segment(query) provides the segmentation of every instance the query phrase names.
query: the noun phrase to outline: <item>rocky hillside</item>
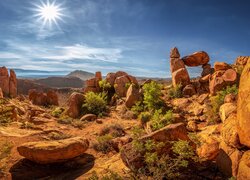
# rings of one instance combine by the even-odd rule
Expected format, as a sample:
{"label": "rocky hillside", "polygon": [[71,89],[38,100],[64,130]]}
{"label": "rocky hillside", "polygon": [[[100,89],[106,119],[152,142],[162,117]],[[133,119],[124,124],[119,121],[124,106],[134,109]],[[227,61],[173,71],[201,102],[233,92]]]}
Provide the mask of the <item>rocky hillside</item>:
{"label": "rocky hillside", "polygon": [[65,76],[68,77],[75,77],[79,78],[84,81],[94,77],[94,75],[95,74],[84,71],[80,70],[75,70],[77,71],[74,71],[70,73],[67,75]]}
{"label": "rocky hillside", "polygon": [[[249,89],[250,79],[249,75],[250,63],[250,57],[238,57],[233,65],[222,62],[216,62],[211,66],[209,55],[203,51],[196,52],[190,55],[181,57],[178,48],[172,48],[169,61],[172,77],[172,84],[149,79],[140,84],[134,76],[122,71],[108,73],[104,80],[100,71],[96,72],[95,76],[87,80],[84,92],[74,92],[66,95],[67,103],[60,103],[61,93],[50,89],[30,90],[28,85],[29,92],[27,96],[20,94],[16,97],[11,95],[10,89],[17,86],[14,82],[14,71],[9,74],[7,68],[2,68],[0,72],[0,106],[0,179],[7,179],[157,179],[196,179],[221,180],[232,179],[245,180],[250,179],[250,167],[249,163],[250,151],[249,121],[250,109]],[[186,66],[190,67],[201,66],[203,70],[200,77],[190,79]],[[17,83],[25,84],[25,80]]]}

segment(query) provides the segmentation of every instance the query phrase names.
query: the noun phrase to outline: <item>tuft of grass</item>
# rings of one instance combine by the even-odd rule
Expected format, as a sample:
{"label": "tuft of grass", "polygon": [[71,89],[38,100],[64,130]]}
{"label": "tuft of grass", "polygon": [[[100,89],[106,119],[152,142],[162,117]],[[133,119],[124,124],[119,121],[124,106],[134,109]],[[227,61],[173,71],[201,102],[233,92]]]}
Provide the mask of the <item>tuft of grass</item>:
{"label": "tuft of grass", "polygon": [[56,107],[51,113],[52,116],[55,117],[59,118],[62,114],[64,112],[64,108],[60,107]]}
{"label": "tuft of grass", "polygon": [[101,177],[97,175],[97,173],[95,171],[93,172],[91,177],[87,179],[90,180],[121,180],[125,179],[123,178],[118,174],[117,173],[110,170],[106,170],[108,171],[106,175],[101,176]]}
{"label": "tuft of grass", "polygon": [[65,115],[61,117],[57,120],[57,123],[62,124],[71,124],[73,120],[71,117]]}
{"label": "tuft of grass", "polygon": [[51,140],[60,140],[69,138],[72,136],[69,135],[57,132],[52,132],[48,134],[47,137]]}
{"label": "tuft of grass", "polygon": [[35,125],[33,123],[26,121],[24,122],[22,122],[20,126],[21,129],[34,129],[35,127]]}
{"label": "tuft of grass", "polygon": [[107,127],[102,128],[99,134],[101,136],[103,136],[109,134],[113,137],[120,137],[124,136],[124,132],[125,134],[123,127],[121,125],[117,124],[112,124],[114,125],[105,126]]}
{"label": "tuft of grass", "polygon": [[97,137],[97,143],[94,144],[93,147],[95,150],[101,152],[105,154],[113,150],[113,146],[112,139],[113,139],[112,135],[108,134],[105,135]]}
{"label": "tuft of grass", "polygon": [[168,111],[164,114],[163,114],[161,109],[157,110],[156,110],[153,115],[150,121],[150,127],[151,127],[153,131],[155,131],[164,127],[167,125],[171,124],[173,121],[173,114],[171,110]]}
{"label": "tuft of grass", "polygon": [[1,146],[0,151],[0,161],[5,158],[6,158],[10,155],[11,151],[12,147],[13,149],[13,144],[10,142],[6,142],[8,141],[4,142],[5,143],[1,144],[0,148]]}

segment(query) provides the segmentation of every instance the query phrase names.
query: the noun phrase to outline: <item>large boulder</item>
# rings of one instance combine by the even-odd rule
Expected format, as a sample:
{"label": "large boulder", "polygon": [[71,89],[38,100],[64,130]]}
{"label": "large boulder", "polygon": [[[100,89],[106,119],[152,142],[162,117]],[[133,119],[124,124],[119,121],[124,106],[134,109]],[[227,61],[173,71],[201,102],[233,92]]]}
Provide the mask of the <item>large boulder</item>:
{"label": "large boulder", "polygon": [[29,99],[32,103],[32,104],[40,106],[46,106],[47,104],[47,94],[42,92],[38,92],[37,90],[33,89],[31,90],[29,90]]}
{"label": "large boulder", "polygon": [[239,91],[238,95],[237,108],[237,112],[238,128],[238,132],[241,144],[246,145],[249,149],[250,147],[250,122],[250,95],[249,97],[250,91],[250,66],[250,61],[248,61],[242,73],[240,80]]}
{"label": "large boulder", "polygon": [[237,107],[235,103],[226,103],[222,105],[221,105],[219,109],[219,115],[223,123],[224,121],[225,123],[225,121],[229,116],[231,114],[236,112]]}
{"label": "large boulder", "polygon": [[110,84],[112,86],[114,86],[114,83],[116,78],[116,74],[114,73],[108,73],[106,77],[106,82]]}
{"label": "large boulder", "polygon": [[216,93],[217,92],[223,89],[226,85],[226,84],[222,77],[219,77],[215,75],[214,75],[210,77],[209,84],[209,88],[210,94],[215,95]]}
{"label": "large boulder", "polygon": [[243,65],[243,66],[247,64],[248,61],[250,61],[250,56],[241,56],[237,57],[237,58],[235,62],[236,65]]}
{"label": "large boulder", "polygon": [[186,68],[182,68],[180,69],[179,69],[172,73],[172,82],[174,87],[175,87],[179,84],[183,85],[181,86],[185,86],[189,84],[190,84],[190,78],[188,72]]}
{"label": "large boulder", "polygon": [[194,86],[195,85],[190,84],[186,86],[183,88],[183,95],[186,97],[190,97],[196,94],[196,90]]}
{"label": "large boulder", "polygon": [[68,108],[66,112],[67,115],[73,118],[78,118],[81,114],[82,105],[83,105],[85,99],[83,94],[79,93],[76,93],[76,92],[70,95],[72,96],[69,97],[68,104]]}
{"label": "large boulder", "polygon": [[52,90],[51,90],[47,92],[47,105],[53,105],[58,106],[59,104],[58,100],[58,96],[56,92]]}
{"label": "large boulder", "polygon": [[126,107],[131,108],[141,97],[140,90],[138,86],[136,85],[131,84],[128,90],[127,89],[127,93],[125,103]]}
{"label": "large boulder", "polygon": [[234,113],[230,115],[222,125],[221,132],[221,136],[224,142],[228,145],[232,147],[236,148],[240,147],[238,134],[237,131],[237,118],[235,113]]}
{"label": "large boulder", "polygon": [[208,63],[210,59],[207,53],[203,51],[199,51],[201,52],[196,52],[191,55],[186,56],[181,59],[184,61],[185,65],[193,67],[196,66],[204,65]]}
{"label": "large boulder", "polygon": [[220,144],[220,149],[218,157],[217,155],[216,163],[221,172],[228,177],[232,177],[232,176],[236,177],[237,176],[239,163],[242,156],[242,152],[235,148],[233,148],[229,146],[224,142],[222,141]]}
{"label": "large boulder", "polygon": [[215,62],[214,65],[214,70],[216,71],[220,71],[221,70],[225,71],[232,68],[230,65],[224,62]]}
{"label": "large boulder", "polygon": [[17,96],[17,80],[16,75],[14,71],[15,70],[10,70],[9,85],[9,95],[12,99],[13,98]]}
{"label": "large boulder", "polygon": [[227,85],[231,85],[237,82],[237,72],[233,69],[229,69],[227,70],[226,70],[224,74],[222,76],[223,80],[225,81]]}
{"label": "large boulder", "polygon": [[200,158],[208,160],[214,160],[217,156],[219,152],[219,143],[215,138],[208,136],[207,137],[202,144],[202,145],[197,148],[197,154]]}
{"label": "large boulder", "polygon": [[245,152],[242,157],[239,164],[238,171],[237,180],[246,180],[250,179],[250,150],[249,150]]}
{"label": "large boulder", "polygon": [[206,76],[213,73],[214,69],[210,67],[212,66],[209,64],[205,64],[203,65],[202,66],[203,70],[201,74],[202,77]]}
{"label": "large boulder", "polygon": [[81,155],[88,149],[89,145],[89,141],[86,139],[82,137],[77,137],[73,138],[55,141],[45,141],[31,142],[23,144],[22,145],[17,147],[17,150],[21,156],[23,156],[31,161],[41,164],[47,164],[52,163],[63,162]]}
{"label": "large boulder", "polygon": [[1,67],[0,70],[0,86],[2,90],[4,96],[7,97],[9,96],[9,76],[8,71],[6,67]]}
{"label": "large boulder", "polygon": [[[172,124],[165,127],[148,135],[144,136],[138,140],[143,143],[144,143],[148,140],[153,140],[156,142],[164,142],[165,146],[161,148],[160,152],[157,153],[162,154],[166,154],[170,152],[171,150],[171,146],[172,144],[167,142],[174,141],[183,140],[190,141],[187,132],[185,125],[182,123],[178,123],[176,124]],[[141,168],[145,165],[144,158],[144,156],[145,152],[139,152],[134,148],[133,147],[132,143],[128,143],[127,145],[123,146],[123,148],[121,152],[121,158],[124,164],[128,167],[134,170]]]}
{"label": "large boulder", "polygon": [[130,85],[130,81],[128,77],[129,76],[124,75],[126,76],[122,76],[115,79],[114,87],[115,89],[116,94],[120,97],[126,97],[126,95],[128,87],[126,87],[129,83]]}

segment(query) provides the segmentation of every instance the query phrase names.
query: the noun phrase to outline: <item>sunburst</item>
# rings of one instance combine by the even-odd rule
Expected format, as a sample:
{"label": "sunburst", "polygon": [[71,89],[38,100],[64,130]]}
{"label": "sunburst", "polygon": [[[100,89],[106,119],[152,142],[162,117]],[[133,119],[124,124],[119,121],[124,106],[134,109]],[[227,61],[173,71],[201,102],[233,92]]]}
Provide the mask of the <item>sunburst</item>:
{"label": "sunburst", "polygon": [[59,20],[63,21],[63,16],[65,16],[63,13],[64,8],[62,8],[62,4],[57,4],[56,1],[51,2],[50,0],[45,1],[41,1],[41,4],[35,4],[36,8],[34,9],[37,13],[36,12],[35,17],[38,17],[38,20],[43,22],[43,26],[50,26],[50,27],[54,24],[58,26],[58,22]]}

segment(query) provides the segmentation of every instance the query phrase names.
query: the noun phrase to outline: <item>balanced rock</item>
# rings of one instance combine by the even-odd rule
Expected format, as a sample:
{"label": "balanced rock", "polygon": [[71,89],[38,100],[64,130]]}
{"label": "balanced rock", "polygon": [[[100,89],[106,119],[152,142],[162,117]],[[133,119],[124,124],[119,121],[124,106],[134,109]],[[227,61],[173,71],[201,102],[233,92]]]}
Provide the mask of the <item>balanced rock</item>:
{"label": "balanced rock", "polygon": [[220,71],[221,70],[225,71],[232,68],[231,66],[224,62],[215,62],[214,65],[214,70],[216,71]]}
{"label": "balanced rock", "polygon": [[249,149],[250,147],[250,125],[249,127],[250,121],[250,95],[249,97],[250,91],[250,66],[250,61],[248,61],[241,75],[239,87],[238,99],[237,104],[237,112],[238,128],[238,132],[241,144],[246,145]]}
{"label": "balanced rock", "polygon": [[69,97],[68,104],[68,111],[67,109],[66,114],[73,118],[78,118],[81,114],[82,105],[83,105],[85,99],[83,94],[79,93],[76,93],[76,92],[70,95],[72,96]]}
{"label": "balanced rock", "polygon": [[204,65],[208,63],[210,59],[207,53],[203,51],[199,51],[201,52],[196,52],[191,55],[186,56],[181,59],[183,60],[185,65],[193,67],[196,66]]}
{"label": "balanced rock", "polygon": [[41,164],[45,164],[63,162],[81,155],[88,149],[89,145],[89,141],[86,139],[82,137],[77,137],[73,138],[55,141],[44,141],[32,142],[26,143],[18,147],[17,146],[17,150],[21,156],[23,156],[31,161]]}
{"label": "balanced rock", "polygon": [[138,86],[136,85],[131,84],[127,92],[125,103],[126,107],[131,108],[141,97],[140,90]]}
{"label": "balanced rock", "polygon": [[171,49],[170,58],[170,66],[172,78],[172,82],[174,87],[175,87],[179,84],[183,85],[181,86],[185,86],[189,84],[190,84],[190,78],[187,70],[185,66],[183,61],[180,59],[180,55],[178,50],[175,46],[175,48]]}
{"label": "balanced rock", "polygon": [[16,75],[14,70],[10,70],[9,85],[9,95],[12,99],[13,98],[17,96],[17,80]]}

